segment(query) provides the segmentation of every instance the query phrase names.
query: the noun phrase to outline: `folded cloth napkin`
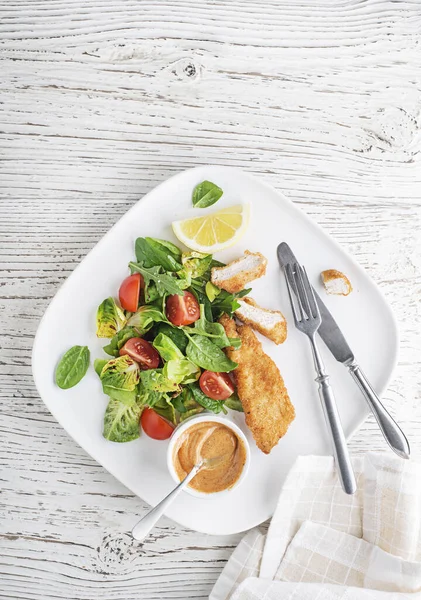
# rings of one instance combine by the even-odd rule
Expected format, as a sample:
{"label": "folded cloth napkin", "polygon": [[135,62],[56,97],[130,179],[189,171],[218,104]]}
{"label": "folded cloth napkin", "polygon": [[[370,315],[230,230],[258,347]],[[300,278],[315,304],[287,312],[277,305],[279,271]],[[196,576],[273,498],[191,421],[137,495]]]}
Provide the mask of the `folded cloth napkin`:
{"label": "folded cloth napkin", "polygon": [[386,454],[369,453],[352,461],[359,489],[354,496],[348,496],[342,490],[336,474],[332,457],[299,457],[287,477],[266,537],[256,529],[248,532],[232,555],[210,594],[210,600],[421,600],[421,465]]}

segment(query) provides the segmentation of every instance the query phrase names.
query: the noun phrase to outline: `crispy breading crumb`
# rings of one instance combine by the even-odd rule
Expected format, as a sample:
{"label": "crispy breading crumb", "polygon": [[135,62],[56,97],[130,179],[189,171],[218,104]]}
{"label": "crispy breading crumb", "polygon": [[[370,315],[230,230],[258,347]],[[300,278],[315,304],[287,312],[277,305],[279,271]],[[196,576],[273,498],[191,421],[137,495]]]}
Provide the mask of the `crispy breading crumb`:
{"label": "crispy breading crumb", "polygon": [[254,253],[246,250],[243,256],[223,267],[213,267],[211,273],[211,282],[218,287],[225,290],[230,293],[242,291],[247,283],[261,277],[266,273],[267,259],[259,252]]}
{"label": "crispy breading crumb", "polygon": [[284,315],[279,311],[266,309],[260,306],[250,297],[247,297],[237,300],[241,307],[235,311],[235,316],[242,322],[252,327],[260,333],[270,339],[276,344],[280,344],[284,342],[287,336],[287,324]]}
{"label": "crispy breading crumb", "polygon": [[252,433],[257,446],[267,455],[286,432],[290,424],[295,419],[295,411],[278,368],[272,359],[264,353],[260,342],[249,325],[236,326],[235,321],[224,314],[220,320],[226,332],[229,337],[240,337],[242,342],[241,347],[237,350],[226,347],[225,351],[229,358],[239,364],[233,372],[237,387],[238,394],[244,409],[246,423]]}
{"label": "crispy breading crumb", "polygon": [[327,293],[330,294],[346,296],[352,292],[352,286],[347,276],[341,272],[337,270],[333,269],[329,269],[322,272],[321,277],[323,284]]}

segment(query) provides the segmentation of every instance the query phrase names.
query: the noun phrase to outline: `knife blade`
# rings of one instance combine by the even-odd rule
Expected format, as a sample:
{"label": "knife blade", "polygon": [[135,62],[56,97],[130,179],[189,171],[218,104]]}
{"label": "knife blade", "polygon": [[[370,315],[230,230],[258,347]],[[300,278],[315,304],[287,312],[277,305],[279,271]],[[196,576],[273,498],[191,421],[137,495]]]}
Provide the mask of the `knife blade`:
{"label": "knife blade", "polygon": [[[354,361],[354,355],[344,336],[332,315],[323,302],[317,292],[313,288],[319,308],[322,320],[318,333],[338,362],[346,363]],[[278,260],[283,268],[288,264],[299,264],[289,245],[283,241],[278,247],[277,251],[278,255]],[[294,281],[289,278],[289,283],[294,287]]]}
{"label": "knife blade", "polygon": [[[405,435],[382,404],[378,396],[359,366],[356,362],[352,351],[334,318],[313,287],[314,292],[319,308],[322,321],[318,331],[320,336],[337,361],[345,365],[364,396],[385,438],[392,450],[402,458],[410,458],[410,447]],[[286,265],[300,265],[291,249],[287,243],[283,242],[277,248],[278,260],[287,278]],[[295,283],[289,276],[288,281],[295,292]]]}

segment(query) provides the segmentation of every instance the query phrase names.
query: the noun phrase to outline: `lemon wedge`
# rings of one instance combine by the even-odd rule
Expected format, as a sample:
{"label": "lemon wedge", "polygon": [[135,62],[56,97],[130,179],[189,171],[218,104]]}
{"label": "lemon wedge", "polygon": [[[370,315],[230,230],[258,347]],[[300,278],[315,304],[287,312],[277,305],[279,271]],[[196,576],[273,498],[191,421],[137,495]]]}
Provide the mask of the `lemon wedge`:
{"label": "lemon wedge", "polygon": [[250,204],[246,204],[229,207],[200,217],[172,222],[172,228],[178,240],[191,249],[203,253],[210,254],[221,250],[231,246],[238,242],[244,234],[248,226],[250,214]]}

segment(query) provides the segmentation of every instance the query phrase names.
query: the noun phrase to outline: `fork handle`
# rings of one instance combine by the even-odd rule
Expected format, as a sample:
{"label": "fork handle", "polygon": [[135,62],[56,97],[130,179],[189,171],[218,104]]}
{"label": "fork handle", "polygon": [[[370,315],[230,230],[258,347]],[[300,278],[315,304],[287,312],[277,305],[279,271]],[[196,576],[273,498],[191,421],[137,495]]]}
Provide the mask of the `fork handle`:
{"label": "fork handle", "polygon": [[364,374],[357,363],[353,362],[348,368],[351,375],[362,392],[385,438],[392,450],[402,458],[408,459],[410,456],[410,446],[404,434],[397,424],[385,408]]}
{"label": "fork handle", "polygon": [[326,422],[330,432],[333,444],[333,452],[339,474],[339,478],[344,492],[348,494],[354,494],[356,490],[356,482],[349,454],[345,437],[337,408],[333,390],[329,382],[329,377],[325,374],[321,374],[316,380],[319,384],[319,394]]}

